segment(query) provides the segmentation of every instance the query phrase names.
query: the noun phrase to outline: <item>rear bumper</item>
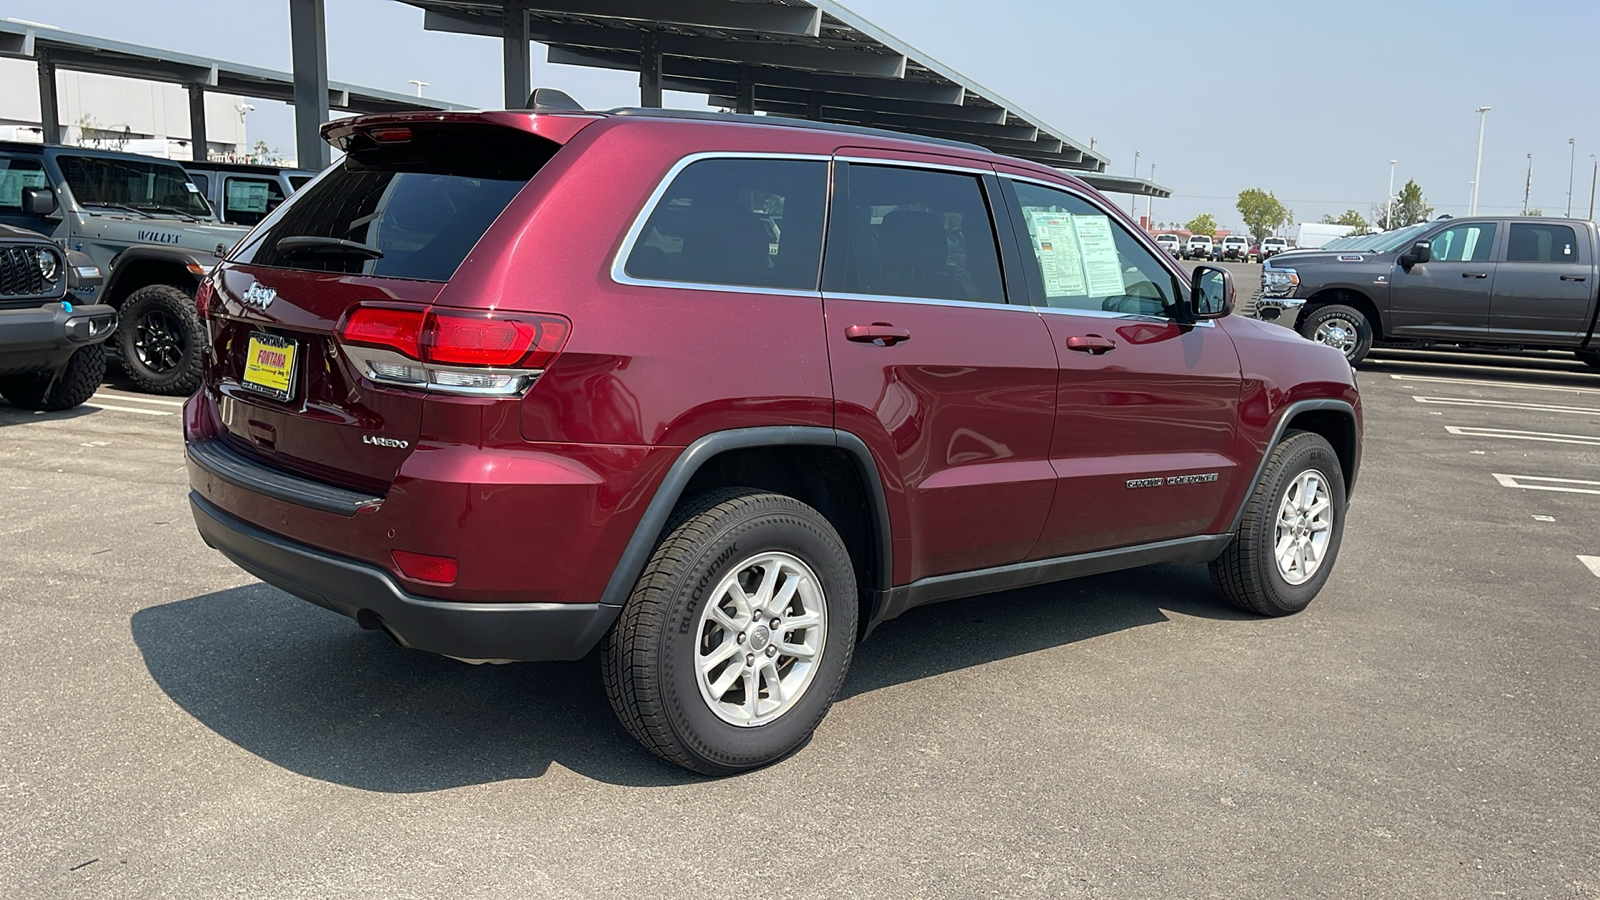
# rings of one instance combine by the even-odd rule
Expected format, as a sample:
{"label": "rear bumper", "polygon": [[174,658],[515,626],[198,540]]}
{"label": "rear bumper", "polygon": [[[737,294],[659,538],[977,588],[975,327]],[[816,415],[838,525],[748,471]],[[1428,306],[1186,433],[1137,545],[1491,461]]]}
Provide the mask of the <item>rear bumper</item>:
{"label": "rear bumper", "polygon": [[103,305],[74,306],[70,303],[53,302],[30,308],[0,310],[0,370],[11,371],[35,370],[44,371],[59,368],[79,348],[103,341],[113,333],[116,323],[116,312],[112,307]]}
{"label": "rear bumper", "polygon": [[191,507],[199,531],[206,543],[263,581],[293,595],[356,620],[365,627],[382,627],[406,647],[469,660],[574,660],[582,657],[597,644],[620,613],[619,607],[593,603],[478,603],[430,600],[406,593],[381,569],[315,549],[265,532],[222,511],[197,493],[190,492]]}

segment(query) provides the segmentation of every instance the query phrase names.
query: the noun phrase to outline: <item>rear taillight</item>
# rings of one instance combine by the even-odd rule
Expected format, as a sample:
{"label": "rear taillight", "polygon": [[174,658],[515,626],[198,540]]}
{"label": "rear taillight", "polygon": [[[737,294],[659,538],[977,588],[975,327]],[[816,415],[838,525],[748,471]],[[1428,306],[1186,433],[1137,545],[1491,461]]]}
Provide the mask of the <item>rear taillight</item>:
{"label": "rear taillight", "polygon": [[520,394],[535,380],[562,349],[570,330],[570,321],[558,315],[465,310],[392,304],[362,304],[350,309],[337,331],[341,342],[364,375],[376,381],[454,393],[502,396]]}

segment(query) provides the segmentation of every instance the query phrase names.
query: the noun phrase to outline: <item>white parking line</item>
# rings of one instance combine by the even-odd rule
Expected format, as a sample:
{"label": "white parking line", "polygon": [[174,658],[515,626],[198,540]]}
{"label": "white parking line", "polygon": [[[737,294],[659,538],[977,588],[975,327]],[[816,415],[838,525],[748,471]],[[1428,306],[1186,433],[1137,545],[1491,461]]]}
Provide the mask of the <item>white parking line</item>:
{"label": "white parking line", "polygon": [[1448,378],[1432,376],[1414,376],[1398,374],[1390,374],[1393,380],[1462,385],[1473,385],[1499,387],[1513,389],[1539,390],[1585,394],[1600,394],[1600,389],[1589,389],[1543,385],[1536,385],[1497,381]]}
{"label": "white parking line", "polygon": [[1595,576],[1600,577],[1600,557],[1581,555],[1577,555],[1578,560],[1584,564]]}
{"label": "white parking line", "polygon": [[162,398],[134,395],[101,389],[94,394],[94,398],[123,402],[132,402],[163,406],[182,407],[184,401],[170,398]]}
{"label": "white parking line", "polygon": [[81,408],[91,410],[100,410],[131,413],[152,416],[170,416],[176,413],[163,410],[155,410],[99,404],[86,404]]}
{"label": "white parking line", "polygon": [[1586,415],[1600,415],[1600,409],[1561,406],[1470,398],[1460,398],[1425,396],[1413,396],[1414,400],[1418,403],[1467,406],[1484,408],[1507,409],[1565,414]]}
{"label": "white parking line", "polygon": [[1534,490],[1600,495],[1600,481],[1491,473],[1500,485],[1507,487]]}
{"label": "white parking line", "polygon": [[1447,425],[1445,427],[1448,433],[1461,436],[1495,438],[1589,445],[1600,445],[1600,436],[1591,436],[1491,428]]}

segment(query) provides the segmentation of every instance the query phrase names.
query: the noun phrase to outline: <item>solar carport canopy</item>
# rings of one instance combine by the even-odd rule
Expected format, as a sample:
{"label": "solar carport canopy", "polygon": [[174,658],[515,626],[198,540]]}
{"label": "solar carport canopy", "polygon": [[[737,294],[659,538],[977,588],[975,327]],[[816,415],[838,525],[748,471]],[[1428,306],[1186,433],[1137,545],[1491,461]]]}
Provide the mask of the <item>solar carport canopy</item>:
{"label": "solar carport canopy", "polygon": [[[863,125],[976,144],[999,152],[1071,171],[1091,181],[1106,169],[1107,160],[986,88],[888,34],[830,0],[410,0],[400,1],[424,10],[427,30],[505,37],[507,99],[528,94],[526,65],[513,57],[529,40],[547,45],[549,62],[640,72],[641,106],[659,106],[661,90],[707,94],[715,105],[746,113],[757,112],[842,124]],[[1165,196],[1166,191],[1132,179],[1112,179],[1118,189]]]}

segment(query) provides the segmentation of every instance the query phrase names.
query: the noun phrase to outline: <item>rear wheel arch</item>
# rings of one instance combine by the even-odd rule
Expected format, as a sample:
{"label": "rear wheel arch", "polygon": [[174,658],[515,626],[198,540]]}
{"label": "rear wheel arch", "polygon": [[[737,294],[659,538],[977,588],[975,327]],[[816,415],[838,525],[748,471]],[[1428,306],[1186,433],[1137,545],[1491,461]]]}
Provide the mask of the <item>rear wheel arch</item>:
{"label": "rear wheel arch", "polygon": [[787,495],[817,510],[832,523],[850,551],[862,604],[858,634],[863,636],[889,583],[892,570],[890,530],[886,501],[877,467],[864,441],[852,434],[822,427],[774,426],[715,432],[692,442],[673,464],[648,505],[607,584],[601,603],[620,606],[626,601],[657,543],[661,540],[674,510],[686,499],[722,488],[751,488]]}

